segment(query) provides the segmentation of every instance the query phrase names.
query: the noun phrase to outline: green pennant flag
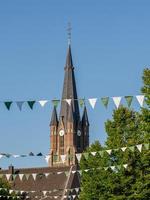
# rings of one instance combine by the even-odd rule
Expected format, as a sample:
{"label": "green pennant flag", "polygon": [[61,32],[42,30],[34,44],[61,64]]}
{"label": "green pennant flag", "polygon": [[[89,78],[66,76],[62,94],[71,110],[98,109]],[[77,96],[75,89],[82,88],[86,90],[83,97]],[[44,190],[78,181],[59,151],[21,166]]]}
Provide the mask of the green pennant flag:
{"label": "green pennant flag", "polygon": [[10,110],[10,109],[12,102],[13,101],[11,101],[4,102],[5,105],[8,110]]}
{"label": "green pennant flag", "polygon": [[121,169],[121,165],[117,165],[117,168],[120,170]]}
{"label": "green pennant flag", "polygon": [[52,102],[55,108],[56,106],[56,109],[58,105],[60,101],[61,100],[52,100]]}
{"label": "green pennant flag", "polygon": [[30,174],[25,174],[26,179],[28,180],[30,176]]}
{"label": "green pennant flag", "polygon": [[89,154],[89,153],[83,153],[83,154],[86,160],[87,158],[88,160]]}
{"label": "green pennant flag", "polygon": [[65,171],[65,175],[68,176],[69,174],[69,172],[67,171]]}
{"label": "green pennant flag", "polygon": [[99,153],[102,158],[104,154],[104,151],[98,151],[98,153]]}
{"label": "green pennant flag", "polygon": [[81,108],[85,105],[85,99],[79,99],[79,104]]}
{"label": "green pennant flag", "polygon": [[145,142],[144,146],[146,150],[149,150],[149,144],[148,143],[146,144]]}
{"label": "green pennant flag", "polygon": [[33,107],[36,101],[27,101],[28,104],[31,109],[33,109]]}
{"label": "green pennant flag", "polygon": [[133,152],[134,152],[135,148],[134,146],[129,146],[131,147],[127,147]]}
{"label": "green pennant flag", "polygon": [[102,96],[101,101],[105,107],[106,108],[107,108],[109,101],[109,97],[103,97]]}
{"label": "green pennant flag", "polygon": [[128,107],[130,107],[133,99],[133,96],[125,96],[125,97]]}
{"label": "green pennant flag", "polygon": [[15,180],[17,176],[17,174],[13,174],[13,180]]}

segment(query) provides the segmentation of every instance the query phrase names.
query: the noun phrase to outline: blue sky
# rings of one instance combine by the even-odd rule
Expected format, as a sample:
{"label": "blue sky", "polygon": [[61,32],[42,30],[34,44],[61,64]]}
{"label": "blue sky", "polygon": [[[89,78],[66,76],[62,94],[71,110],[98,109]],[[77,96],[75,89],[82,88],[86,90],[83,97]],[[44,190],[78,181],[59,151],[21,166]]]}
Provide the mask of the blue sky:
{"label": "blue sky", "polygon": [[[0,0],[0,101],[13,100],[34,100],[46,99],[61,98],[62,89],[64,74],[64,68],[67,46],[67,34],[66,30],[68,21],[72,22],[72,51],[79,97],[91,98],[94,97],[135,95],[140,94],[140,89],[142,85],[141,77],[143,69],[150,64],[150,28],[149,24],[150,14],[150,1],[142,0],[128,0],[124,1],[116,0],[62,0],[15,0],[11,1],[5,0]],[[25,104],[21,113],[15,105],[12,105],[11,111],[7,111],[3,104],[0,102],[0,152],[5,152],[17,154],[29,153],[31,151],[36,153],[41,152],[47,154],[49,150],[50,139],[49,123],[53,104],[49,103],[42,109],[37,103],[32,112]],[[103,145],[106,138],[106,134],[104,128],[104,122],[111,117],[114,105],[111,101],[107,111],[98,100],[98,102],[94,110],[87,104],[90,123],[90,143],[98,139]],[[4,158],[0,160],[0,167],[6,167],[11,164],[17,167],[40,166],[46,166],[44,159],[32,158],[26,158],[8,159]],[[140,109],[135,99],[132,108]]]}

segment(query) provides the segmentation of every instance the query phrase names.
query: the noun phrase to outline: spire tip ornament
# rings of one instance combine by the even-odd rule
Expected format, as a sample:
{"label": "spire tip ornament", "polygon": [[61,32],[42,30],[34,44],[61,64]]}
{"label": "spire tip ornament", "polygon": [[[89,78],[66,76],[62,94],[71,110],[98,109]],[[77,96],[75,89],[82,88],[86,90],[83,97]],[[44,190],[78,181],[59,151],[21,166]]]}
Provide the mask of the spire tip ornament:
{"label": "spire tip ornament", "polygon": [[68,33],[68,45],[72,44],[71,43],[71,30],[72,30],[71,26],[71,22],[68,22],[67,35]]}

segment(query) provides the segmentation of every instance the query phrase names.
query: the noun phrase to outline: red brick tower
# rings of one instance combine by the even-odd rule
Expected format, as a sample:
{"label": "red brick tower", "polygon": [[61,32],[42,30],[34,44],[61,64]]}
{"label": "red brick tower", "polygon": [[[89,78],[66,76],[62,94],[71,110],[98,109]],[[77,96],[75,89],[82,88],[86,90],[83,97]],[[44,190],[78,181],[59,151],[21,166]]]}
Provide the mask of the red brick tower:
{"label": "red brick tower", "polygon": [[[67,58],[66,56],[65,74],[63,88],[61,103],[60,114],[58,119],[57,114],[57,112],[55,107],[54,107],[51,119],[50,126],[50,144],[51,142],[50,149],[50,158],[49,165],[51,166],[72,165],[77,163],[76,156],[75,158],[75,153],[82,153],[89,145],[89,124],[87,112],[86,107],[84,107],[84,109],[82,119],[80,119],[80,115],[76,85],[74,71],[71,50],[71,46],[69,43],[68,47]],[[66,99],[71,101],[69,104],[66,100]]]}

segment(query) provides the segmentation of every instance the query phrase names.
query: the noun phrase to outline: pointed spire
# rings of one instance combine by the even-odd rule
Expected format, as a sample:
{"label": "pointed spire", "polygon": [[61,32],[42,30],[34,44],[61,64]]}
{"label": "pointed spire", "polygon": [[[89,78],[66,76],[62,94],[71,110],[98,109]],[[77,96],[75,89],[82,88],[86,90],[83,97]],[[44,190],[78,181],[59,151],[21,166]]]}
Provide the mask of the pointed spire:
{"label": "pointed spire", "polygon": [[72,103],[69,108],[68,119],[68,121],[73,123],[74,121],[74,116],[73,112]]}
{"label": "pointed spire", "polygon": [[82,119],[82,125],[84,125],[89,126],[89,122],[87,112],[86,105],[84,108]]}
{"label": "pointed spire", "polygon": [[50,126],[53,126],[58,124],[58,120],[57,115],[56,107],[54,106],[52,115],[50,123]]}
{"label": "pointed spire", "polygon": [[73,68],[72,54],[71,51],[71,46],[69,43],[67,54],[66,60],[66,64],[65,67],[67,68],[72,67]]}

